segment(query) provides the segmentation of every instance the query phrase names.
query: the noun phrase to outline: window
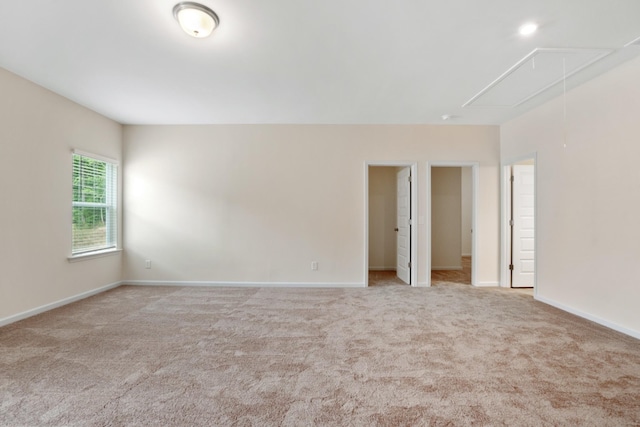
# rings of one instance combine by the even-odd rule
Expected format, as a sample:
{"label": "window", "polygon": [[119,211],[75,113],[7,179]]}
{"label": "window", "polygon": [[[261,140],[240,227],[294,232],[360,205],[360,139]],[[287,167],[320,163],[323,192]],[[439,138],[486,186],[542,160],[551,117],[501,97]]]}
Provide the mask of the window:
{"label": "window", "polygon": [[73,195],[72,210],[73,214],[72,225],[72,255],[76,255],[109,249],[116,248],[118,231],[117,230],[117,163],[114,161],[74,151],[73,158]]}

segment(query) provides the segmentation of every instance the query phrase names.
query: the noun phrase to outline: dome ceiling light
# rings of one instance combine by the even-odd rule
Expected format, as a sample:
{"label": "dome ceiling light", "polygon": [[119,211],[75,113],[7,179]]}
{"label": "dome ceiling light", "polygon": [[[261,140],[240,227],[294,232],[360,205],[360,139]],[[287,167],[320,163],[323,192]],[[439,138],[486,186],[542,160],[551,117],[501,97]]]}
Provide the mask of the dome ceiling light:
{"label": "dome ceiling light", "polygon": [[180,2],[174,6],[173,11],[174,16],[184,31],[191,36],[198,38],[204,38],[210,35],[215,28],[219,25],[219,19],[217,15],[214,11],[207,7],[198,3],[192,2]]}

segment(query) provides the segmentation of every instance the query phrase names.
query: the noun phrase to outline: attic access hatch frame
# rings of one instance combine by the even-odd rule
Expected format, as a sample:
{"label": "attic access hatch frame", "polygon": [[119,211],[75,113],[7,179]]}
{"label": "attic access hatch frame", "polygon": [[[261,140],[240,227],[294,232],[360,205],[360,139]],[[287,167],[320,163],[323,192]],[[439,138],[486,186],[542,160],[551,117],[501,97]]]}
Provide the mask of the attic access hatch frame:
{"label": "attic access hatch frame", "polygon": [[[516,107],[524,103],[614,52],[614,49],[547,48],[536,48],[495,80],[466,102],[462,107]],[[523,92],[522,88],[527,87],[527,83],[533,87]],[[538,63],[538,72],[533,73],[529,70],[535,70]],[[529,69],[524,65],[531,65]],[[550,63],[553,67],[549,67]]]}

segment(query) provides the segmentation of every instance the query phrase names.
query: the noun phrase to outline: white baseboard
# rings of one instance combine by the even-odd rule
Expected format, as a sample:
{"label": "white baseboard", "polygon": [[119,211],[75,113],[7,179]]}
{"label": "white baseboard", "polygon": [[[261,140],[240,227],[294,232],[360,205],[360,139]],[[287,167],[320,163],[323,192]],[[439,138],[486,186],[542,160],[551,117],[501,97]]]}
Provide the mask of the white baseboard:
{"label": "white baseboard", "polygon": [[114,282],[114,283],[92,290],[88,291],[48,304],[32,309],[7,317],[0,319],[0,327],[13,323],[56,308],[87,298],[117,287],[123,283],[121,282]]}
{"label": "white baseboard", "polygon": [[570,307],[547,298],[535,295],[534,299],[580,317],[591,321],[624,334],[628,335],[637,339],[640,339],[640,331],[635,331],[598,317],[574,308]]}
{"label": "white baseboard", "polygon": [[148,286],[180,286],[203,287],[254,287],[277,288],[360,288],[365,287],[365,283],[341,283],[299,282],[230,282],[208,281],[164,281],[142,280],[124,280],[121,285]]}
{"label": "white baseboard", "polygon": [[499,282],[478,282],[474,285],[472,286],[476,287],[498,287],[500,286]]}
{"label": "white baseboard", "polygon": [[462,253],[461,256],[464,257],[471,257],[472,254],[470,253]]}
{"label": "white baseboard", "polygon": [[433,271],[459,271],[463,270],[462,266],[434,266],[430,268]]}
{"label": "white baseboard", "polygon": [[417,288],[418,287],[430,287],[430,285],[426,282],[418,282]]}
{"label": "white baseboard", "polygon": [[369,271],[396,271],[396,266],[391,266],[393,267],[369,267]]}

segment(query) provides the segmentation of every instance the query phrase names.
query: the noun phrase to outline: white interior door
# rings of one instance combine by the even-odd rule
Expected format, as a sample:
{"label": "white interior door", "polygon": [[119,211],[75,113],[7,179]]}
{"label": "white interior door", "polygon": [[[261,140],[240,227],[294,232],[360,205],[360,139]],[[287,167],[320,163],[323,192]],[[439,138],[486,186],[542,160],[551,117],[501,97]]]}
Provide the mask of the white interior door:
{"label": "white interior door", "polygon": [[511,287],[533,287],[534,283],[535,248],[534,241],[534,214],[535,210],[534,201],[534,165],[514,165],[512,186],[513,201],[512,218],[513,222],[512,233],[512,278]]}
{"label": "white interior door", "polygon": [[410,200],[411,190],[411,169],[407,167],[400,170],[397,174],[397,247],[397,264],[396,269],[397,273],[397,277],[406,283],[410,284],[411,269],[410,262],[411,256],[410,252],[411,218]]}

